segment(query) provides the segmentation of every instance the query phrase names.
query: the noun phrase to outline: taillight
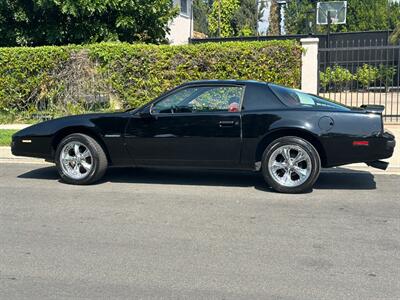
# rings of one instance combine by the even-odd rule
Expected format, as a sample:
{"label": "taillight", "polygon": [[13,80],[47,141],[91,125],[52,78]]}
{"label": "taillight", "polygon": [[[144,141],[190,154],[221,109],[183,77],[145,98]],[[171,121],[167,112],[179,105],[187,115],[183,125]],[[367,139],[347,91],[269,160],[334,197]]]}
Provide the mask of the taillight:
{"label": "taillight", "polygon": [[369,141],[353,141],[353,146],[369,146]]}

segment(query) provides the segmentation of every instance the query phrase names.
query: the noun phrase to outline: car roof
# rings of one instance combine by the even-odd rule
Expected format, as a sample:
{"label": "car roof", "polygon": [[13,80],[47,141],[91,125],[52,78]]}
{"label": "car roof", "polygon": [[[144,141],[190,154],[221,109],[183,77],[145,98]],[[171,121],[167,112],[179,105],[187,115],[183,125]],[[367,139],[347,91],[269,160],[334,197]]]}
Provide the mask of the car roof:
{"label": "car roof", "polygon": [[202,80],[190,81],[183,84],[181,84],[185,86],[188,85],[192,85],[211,84],[251,84],[266,85],[269,83],[253,80],[219,80],[216,79],[212,80]]}

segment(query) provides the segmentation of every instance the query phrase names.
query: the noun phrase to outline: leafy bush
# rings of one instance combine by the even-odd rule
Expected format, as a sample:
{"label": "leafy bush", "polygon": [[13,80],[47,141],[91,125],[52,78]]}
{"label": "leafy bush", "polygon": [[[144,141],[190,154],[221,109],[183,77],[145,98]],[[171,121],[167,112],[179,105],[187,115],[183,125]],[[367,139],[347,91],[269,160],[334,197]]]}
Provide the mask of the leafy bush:
{"label": "leafy bush", "polygon": [[54,81],[53,71],[64,64],[70,55],[67,48],[59,47],[23,48],[0,48],[0,109],[5,112],[18,111],[27,111],[34,109],[35,103],[49,99],[58,88],[58,82]]}
{"label": "leafy bush", "polygon": [[333,68],[329,67],[326,68],[325,72],[320,72],[320,81],[321,85],[324,89],[325,90],[330,87],[331,84],[333,84],[333,89],[336,90],[342,90],[348,87],[348,85],[354,78],[353,74],[348,70],[345,68],[336,65]]}
{"label": "leafy bush", "polygon": [[292,41],[271,41],[267,42],[235,42],[177,46],[135,45],[124,43],[104,43],[80,46],[21,48],[0,48],[0,116],[9,114],[26,119],[38,113],[54,116],[64,115],[84,111],[111,110],[115,108],[141,105],[151,100],[167,90],[186,81],[204,79],[249,79],[273,82],[294,87],[300,87],[301,51],[300,45]]}
{"label": "leafy bush", "polygon": [[332,82],[337,86],[343,87],[343,85],[353,80],[353,75],[350,71],[345,68],[339,66],[335,66],[333,70],[332,78]]}
{"label": "leafy bush", "polygon": [[363,86],[361,87],[367,88],[378,79],[378,70],[379,69],[374,66],[366,64],[365,64],[361,67],[357,68],[355,76],[356,80]]}
{"label": "leafy bush", "polygon": [[360,67],[358,67],[354,75],[347,69],[339,66],[327,67],[324,72],[320,71],[320,84],[324,91],[330,90],[336,91],[340,91],[344,89],[347,89],[353,80],[358,81],[363,88],[367,88],[372,85],[379,86],[385,86],[386,90],[393,84],[395,76],[397,73],[396,67],[392,66],[388,66],[381,64],[377,67],[369,64],[364,64]]}
{"label": "leafy bush", "polygon": [[378,68],[378,74],[377,78],[385,87],[387,91],[389,87],[393,85],[394,79],[395,76],[397,72],[397,68],[393,66],[386,66],[382,64],[380,64]]}
{"label": "leafy bush", "polygon": [[100,70],[105,74],[109,74],[109,82],[118,96],[125,104],[137,107],[159,95],[163,92],[186,81],[206,79],[248,79],[274,82],[289,86],[300,87],[301,47],[295,43],[287,41],[281,42],[274,41],[272,42],[249,42],[213,43],[173,47],[169,46],[152,46],[121,44],[100,44],[89,47],[92,58],[99,62],[101,66]]}
{"label": "leafy bush", "polygon": [[330,67],[328,67],[324,70],[326,71],[321,71],[319,72],[319,76],[320,84],[324,91],[328,90],[329,87],[331,82],[331,72],[332,72]]}

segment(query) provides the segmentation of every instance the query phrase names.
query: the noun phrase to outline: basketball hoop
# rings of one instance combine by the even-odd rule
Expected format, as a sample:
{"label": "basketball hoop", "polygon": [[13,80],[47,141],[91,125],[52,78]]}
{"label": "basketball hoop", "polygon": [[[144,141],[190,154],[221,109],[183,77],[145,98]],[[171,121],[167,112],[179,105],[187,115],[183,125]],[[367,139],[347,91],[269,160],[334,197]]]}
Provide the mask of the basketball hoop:
{"label": "basketball hoop", "polygon": [[346,24],[347,8],[347,1],[330,1],[326,2],[317,2],[317,15],[316,22],[318,25],[341,24]]}

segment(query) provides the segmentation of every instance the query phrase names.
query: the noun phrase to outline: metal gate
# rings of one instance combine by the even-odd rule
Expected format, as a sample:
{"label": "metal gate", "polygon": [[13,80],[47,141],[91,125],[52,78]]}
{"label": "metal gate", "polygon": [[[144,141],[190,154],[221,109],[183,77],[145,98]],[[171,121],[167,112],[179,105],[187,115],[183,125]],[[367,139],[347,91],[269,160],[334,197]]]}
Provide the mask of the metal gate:
{"label": "metal gate", "polygon": [[363,104],[385,105],[384,118],[385,122],[400,122],[400,68],[399,64],[400,50],[400,45],[388,45],[385,41],[369,40],[371,41],[345,42],[341,42],[331,43],[329,48],[319,48],[319,95],[343,104],[357,107]]}

